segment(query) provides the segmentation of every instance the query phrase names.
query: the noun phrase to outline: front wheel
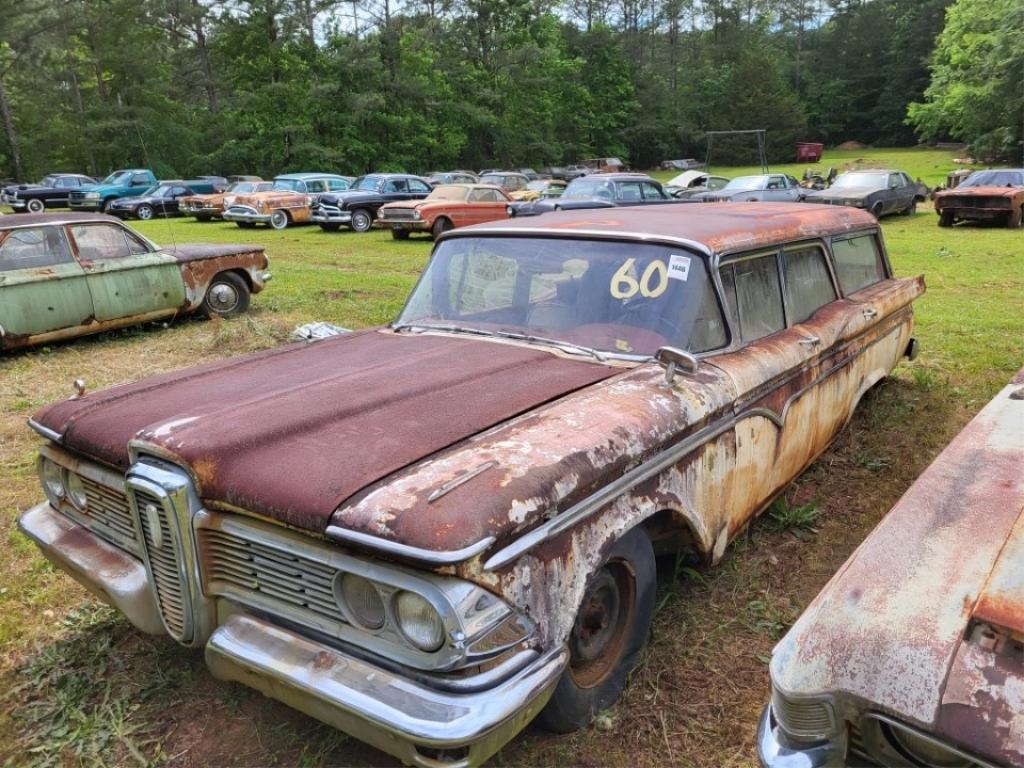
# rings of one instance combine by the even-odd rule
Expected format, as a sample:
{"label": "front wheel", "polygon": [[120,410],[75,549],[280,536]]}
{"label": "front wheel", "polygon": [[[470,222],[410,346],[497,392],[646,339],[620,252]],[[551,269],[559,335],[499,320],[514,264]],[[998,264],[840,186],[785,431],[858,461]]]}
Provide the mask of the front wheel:
{"label": "front wheel", "polygon": [[109,199],[102,202],[101,206],[102,212],[106,214],[110,214],[111,206],[115,199]]}
{"label": "front wheel", "polygon": [[29,213],[41,213],[45,211],[45,204],[42,200],[36,199],[32,199],[27,202],[26,208]]}
{"label": "front wheel", "polygon": [[448,218],[441,217],[435,221],[431,229],[432,235],[435,239],[441,236],[445,232],[453,228],[453,226]]}
{"label": "front wheel", "polygon": [[336,223],[324,222],[326,223],[320,223],[319,225],[322,231],[327,232],[337,232],[340,228],[340,224]]}
{"label": "front wheel", "polygon": [[876,219],[880,219],[882,215],[883,211],[883,204],[880,202],[876,202],[870,207],[870,212]]}
{"label": "front wheel", "polygon": [[568,733],[585,727],[597,713],[612,706],[622,694],[628,676],[636,665],[647,642],[655,609],[656,569],[653,547],[645,531],[636,527],[615,543],[602,565],[591,575],[569,638],[570,661],[538,721],[550,731]]}
{"label": "front wheel", "polygon": [[199,222],[207,222],[211,221],[211,215],[205,214],[197,214],[195,218]]}
{"label": "front wheel", "polygon": [[246,221],[237,221],[236,224],[239,228],[246,229],[251,229],[255,227],[255,223]]}
{"label": "front wheel", "polygon": [[152,207],[148,205],[142,205],[137,209],[136,214],[139,219],[144,221],[152,219],[154,215],[154,211]]}
{"label": "front wheel", "polygon": [[371,213],[364,209],[358,209],[351,214],[350,226],[353,231],[359,233],[363,233],[369,231],[372,225],[373,217]]}
{"label": "front wheel", "polygon": [[917,202],[915,198],[902,212],[903,215],[911,216],[916,214]]}
{"label": "front wheel", "polygon": [[938,223],[940,227],[951,227],[954,222],[954,217],[952,211],[942,211],[940,214]]}
{"label": "front wheel", "polygon": [[1024,206],[1009,214],[1007,218],[1007,225],[1009,228],[1018,229],[1024,227]]}
{"label": "front wheel", "polygon": [[288,226],[289,220],[287,213],[282,210],[277,210],[272,213],[269,222],[269,226],[276,230],[283,230]]}
{"label": "front wheel", "polygon": [[408,240],[410,234],[407,230],[393,229],[391,231],[391,235],[394,240]]}
{"label": "front wheel", "polygon": [[208,286],[202,305],[202,309],[207,316],[233,317],[246,311],[250,302],[250,291],[244,279],[234,272],[224,272],[215,276]]}

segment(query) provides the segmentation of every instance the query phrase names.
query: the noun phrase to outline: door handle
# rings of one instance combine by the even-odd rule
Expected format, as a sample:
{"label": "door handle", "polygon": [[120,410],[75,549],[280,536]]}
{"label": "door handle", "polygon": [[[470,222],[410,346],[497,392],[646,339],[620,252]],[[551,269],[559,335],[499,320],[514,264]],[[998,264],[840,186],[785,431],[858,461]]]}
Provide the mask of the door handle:
{"label": "door handle", "polygon": [[803,337],[799,339],[799,343],[806,346],[817,346],[821,343],[821,339],[816,336],[809,336],[807,337]]}
{"label": "door handle", "polygon": [[867,319],[873,319],[877,317],[879,313],[877,309],[871,308],[862,308],[862,315]]}

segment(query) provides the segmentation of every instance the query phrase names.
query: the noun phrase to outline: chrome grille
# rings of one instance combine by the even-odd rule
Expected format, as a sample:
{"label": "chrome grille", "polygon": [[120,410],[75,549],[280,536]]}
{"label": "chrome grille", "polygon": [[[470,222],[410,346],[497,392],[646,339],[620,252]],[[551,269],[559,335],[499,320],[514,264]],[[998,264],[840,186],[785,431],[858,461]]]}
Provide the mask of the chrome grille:
{"label": "chrome grille", "polygon": [[951,196],[944,201],[944,207],[952,207],[1004,209],[1008,211],[1010,210],[1009,198],[997,197],[973,196]]}
{"label": "chrome grille", "polygon": [[[133,489],[140,525],[157,598],[165,625],[171,635],[180,641],[186,637],[186,616],[188,608],[182,580],[180,544],[168,516],[168,511],[163,502],[156,496],[138,489]],[[157,510],[154,515],[150,509]]]}
{"label": "chrome grille", "polygon": [[416,220],[416,209],[408,208],[396,208],[394,209],[388,209],[379,213],[379,218],[388,221],[409,221]]}
{"label": "chrome grille", "polygon": [[199,529],[197,533],[200,559],[203,565],[204,587],[207,594],[228,596],[264,607],[278,610],[304,623],[322,627],[344,621],[333,595],[332,584],[336,569],[291,551],[241,537],[223,530]]}
{"label": "chrome grille", "polygon": [[109,487],[87,477],[79,475],[85,490],[87,502],[85,511],[75,510],[89,529],[109,542],[136,555],[141,554],[127,496],[123,490]]}
{"label": "chrome grille", "polygon": [[773,689],[772,696],[772,713],[784,731],[795,736],[818,737],[835,733],[835,719],[831,708],[826,702],[812,699],[789,699]]}

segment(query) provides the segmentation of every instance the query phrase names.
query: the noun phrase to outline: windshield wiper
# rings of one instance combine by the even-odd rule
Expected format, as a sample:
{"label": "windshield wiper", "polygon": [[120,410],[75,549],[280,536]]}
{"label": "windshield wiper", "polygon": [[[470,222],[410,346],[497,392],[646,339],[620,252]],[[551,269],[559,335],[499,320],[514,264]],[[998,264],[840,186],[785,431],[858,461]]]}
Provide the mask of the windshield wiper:
{"label": "windshield wiper", "polygon": [[418,332],[433,331],[493,338],[504,338],[550,346],[569,353],[580,354],[592,357],[601,362],[605,362],[607,358],[595,349],[565,341],[516,332],[502,330],[496,331],[449,325],[408,323],[392,325],[392,330],[398,332],[405,331]]}

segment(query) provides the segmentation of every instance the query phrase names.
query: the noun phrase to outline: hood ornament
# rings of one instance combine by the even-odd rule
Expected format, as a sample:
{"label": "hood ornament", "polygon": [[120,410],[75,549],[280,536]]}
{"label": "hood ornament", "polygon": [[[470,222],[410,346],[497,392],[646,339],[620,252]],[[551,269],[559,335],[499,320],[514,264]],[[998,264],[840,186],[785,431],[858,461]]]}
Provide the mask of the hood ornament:
{"label": "hood ornament", "polygon": [[84,379],[80,378],[76,378],[73,382],[73,386],[75,393],[68,399],[72,400],[76,400],[85,396],[86,392],[86,384]]}

